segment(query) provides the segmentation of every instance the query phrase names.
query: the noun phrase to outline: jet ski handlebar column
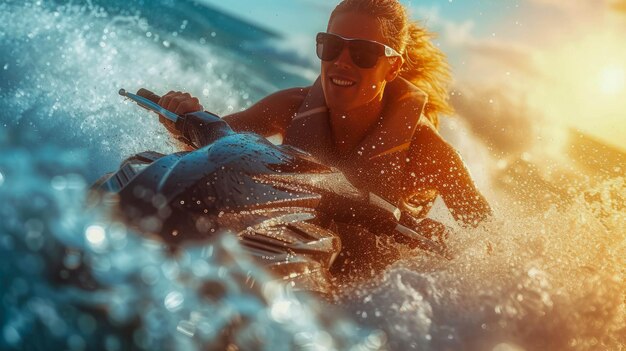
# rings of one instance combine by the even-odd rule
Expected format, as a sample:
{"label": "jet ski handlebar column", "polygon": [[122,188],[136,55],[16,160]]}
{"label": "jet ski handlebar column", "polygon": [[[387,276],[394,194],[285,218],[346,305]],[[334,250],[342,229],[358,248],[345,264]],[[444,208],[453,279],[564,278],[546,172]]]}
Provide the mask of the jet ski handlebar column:
{"label": "jet ski handlebar column", "polygon": [[[210,144],[220,138],[234,133],[231,127],[217,115],[207,111],[198,111],[183,115],[179,115],[177,120],[173,123],[175,127],[181,134],[184,142],[196,148],[200,148]],[[149,100],[157,105],[161,97],[144,88],[138,90],[136,95]],[[159,113],[159,111],[152,111]]]}

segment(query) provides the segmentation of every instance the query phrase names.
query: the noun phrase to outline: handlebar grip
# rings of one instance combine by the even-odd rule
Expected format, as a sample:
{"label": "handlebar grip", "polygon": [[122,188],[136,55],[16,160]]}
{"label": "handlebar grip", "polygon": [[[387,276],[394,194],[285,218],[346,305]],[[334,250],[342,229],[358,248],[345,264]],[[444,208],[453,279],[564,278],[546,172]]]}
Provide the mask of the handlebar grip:
{"label": "handlebar grip", "polygon": [[136,95],[143,97],[157,104],[158,104],[159,101],[161,97],[147,89],[142,88],[137,91]]}

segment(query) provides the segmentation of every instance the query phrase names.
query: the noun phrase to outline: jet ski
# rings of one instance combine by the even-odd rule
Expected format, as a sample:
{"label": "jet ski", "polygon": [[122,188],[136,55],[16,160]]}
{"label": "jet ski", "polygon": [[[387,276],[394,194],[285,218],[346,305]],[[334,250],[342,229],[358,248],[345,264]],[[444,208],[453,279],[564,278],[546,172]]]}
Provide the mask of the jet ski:
{"label": "jet ski", "polygon": [[158,96],[143,88],[134,94],[121,89],[119,94],[173,122],[187,144],[193,147],[192,151],[178,152],[168,155],[150,151],[139,153],[124,160],[117,171],[104,175],[91,188],[115,198],[115,211],[127,224],[143,233],[156,236],[174,248],[178,245],[210,240],[217,235],[235,235],[244,249],[273,275],[296,289],[328,294],[333,289],[333,279],[330,270],[342,248],[342,241],[336,230],[336,222],[357,225],[373,235],[391,236],[395,240],[447,258],[446,247],[431,234],[446,231],[442,225],[432,220],[417,220],[405,215],[400,222],[397,214],[354,187],[339,170],[320,163],[308,153],[288,145],[276,145],[254,133],[237,133],[217,115],[204,111],[177,115],[157,105]]}

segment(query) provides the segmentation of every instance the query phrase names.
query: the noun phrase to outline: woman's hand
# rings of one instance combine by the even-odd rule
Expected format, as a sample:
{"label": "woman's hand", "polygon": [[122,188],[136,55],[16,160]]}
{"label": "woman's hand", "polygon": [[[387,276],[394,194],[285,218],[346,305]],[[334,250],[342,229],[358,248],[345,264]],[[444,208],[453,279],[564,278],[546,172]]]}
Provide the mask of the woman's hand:
{"label": "woman's hand", "polygon": [[[161,97],[158,103],[160,106],[179,115],[203,110],[203,106],[201,105],[196,97],[192,97],[189,93],[171,91]],[[159,120],[166,128],[169,132],[179,137],[182,133],[176,129],[173,122],[159,115]]]}
{"label": "woman's hand", "polygon": [[188,93],[170,91],[166,95],[162,96],[158,103],[162,107],[179,115],[203,110],[203,106],[199,102],[198,98],[192,96]]}

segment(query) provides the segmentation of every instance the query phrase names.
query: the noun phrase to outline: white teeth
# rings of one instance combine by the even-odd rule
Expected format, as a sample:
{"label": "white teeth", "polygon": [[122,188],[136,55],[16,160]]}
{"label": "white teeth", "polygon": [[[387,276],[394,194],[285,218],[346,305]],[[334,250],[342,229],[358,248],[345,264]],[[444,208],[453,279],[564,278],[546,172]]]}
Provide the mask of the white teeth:
{"label": "white teeth", "polygon": [[350,86],[354,84],[355,83],[351,81],[334,78],[331,79],[334,84],[341,86]]}

